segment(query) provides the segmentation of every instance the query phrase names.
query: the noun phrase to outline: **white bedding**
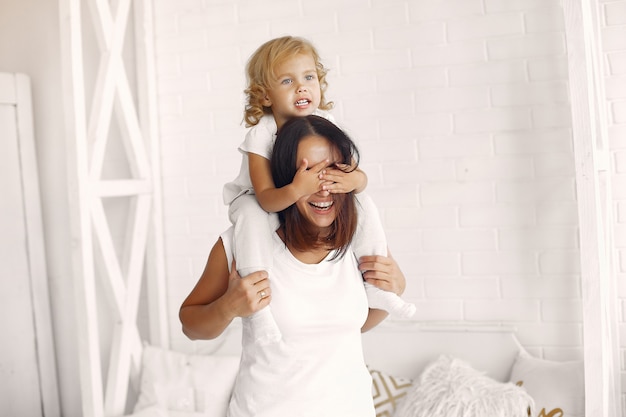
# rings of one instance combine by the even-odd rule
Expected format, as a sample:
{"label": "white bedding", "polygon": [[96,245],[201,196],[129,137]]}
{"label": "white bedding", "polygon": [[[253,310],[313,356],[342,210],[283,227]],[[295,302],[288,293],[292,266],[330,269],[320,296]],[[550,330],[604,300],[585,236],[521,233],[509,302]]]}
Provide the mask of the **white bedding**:
{"label": "white bedding", "polygon": [[[428,407],[460,406],[469,407],[471,401],[481,401],[503,409],[503,403],[519,408],[519,404],[529,399],[525,391],[543,394],[533,416],[543,411],[546,415],[557,410],[569,411],[564,415],[581,416],[584,408],[582,370],[582,362],[557,363],[530,357],[521,347],[515,336],[515,329],[508,327],[462,326],[453,324],[425,325],[414,322],[398,322],[388,321],[363,336],[364,355],[373,378],[373,396],[380,416],[397,417],[437,416],[442,414],[430,411],[424,415],[414,407],[407,407],[399,414],[401,405],[409,400],[423,409],[424,388],[438,385],[432,382],[420,385],[426,375],[436,375],[437,381],[445,375],[458,384],[438,384],[444,400]],[[237,370],[237,358],[240,352],[240,331],[235,324],[218,340],[207,342],[196,342],[197,354],[193,355],[164,351],[155,357],[153,348],[144,365],[150,369],[144,369],[141,389],[145,396],[137,401],[144,409],[136,408],[134,416],[195,417],[200,416],[225,417],[208,413],[208,409],[225,408],[230,394],[220,388],[221,397],[207,401],[206,387],[224,381],[232,381]],[[524,379],[524,389],[515,386],[514,381],[509,383],[513,367]],[[561,374],[560,381],[553,381],[548,388],[542,382],[547,374]],[[456,415],[473,416],[465,413],[466,408],[455,410],[462,414],[444,413],[447,417]],[[229,366],[219,363],[219,357],[230,362]],[[149,404],[150,395],[161,404]],[[492,416],[507,415],[495,410]],[[496,387],[481,392],[480,387]],[[188,366],[197,361],[203,362],[198,366]],[[171,364],[181,363],[180,368]],[[444,394],[442,386],[448,389]]]}

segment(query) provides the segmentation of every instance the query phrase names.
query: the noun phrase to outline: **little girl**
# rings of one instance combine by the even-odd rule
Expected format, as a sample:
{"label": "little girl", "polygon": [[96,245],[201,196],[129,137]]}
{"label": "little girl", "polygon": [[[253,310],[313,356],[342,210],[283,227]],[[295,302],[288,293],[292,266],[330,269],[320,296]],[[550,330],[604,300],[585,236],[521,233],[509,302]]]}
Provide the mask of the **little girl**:
{"label": "little girl", "polygon": [[[314,114],[335,122],[328,111],[332,108],[332,103],[326,101],[324,95],[327,85],[325,78],[327,72],[312,44],[301,38],[287,36],[271,40],[260,46],[251,57],[246,68],[248,85],[246,91],[247,101],[244,118],[247,127],[251,127],[239,149],[242,154],[241,168],[237,178],[223,187],[224,204],[229,205],[229,219],[234,225],[234,252],[238,274],[242,277],[264,269],[271,277],[272,259],[272,236],[278,224],[275,213],[285,209],[301,198],[321,190],[331,193],[344,193],[355,191],[360,206],[359,221],[352,248],[356,257],[375,255],[387,256],[387,242],[377,209],[373,202],[363,191],[368,181],[364,171],[347,167],[330,168],[324,162],[311,167],[304,159],[292,183],[277,189],[271,177],[270,159],[277,132],[289,118]],[[399,317],[411,317],[415,311],[415,306],[405,302],[395,294],[365,283],[370,308],[381,309]],[[252,316],[257,340],[262,343],[276,342],[281,336],[268,306]],[[261,298],[270,297],[269,293],[261,292]]]}

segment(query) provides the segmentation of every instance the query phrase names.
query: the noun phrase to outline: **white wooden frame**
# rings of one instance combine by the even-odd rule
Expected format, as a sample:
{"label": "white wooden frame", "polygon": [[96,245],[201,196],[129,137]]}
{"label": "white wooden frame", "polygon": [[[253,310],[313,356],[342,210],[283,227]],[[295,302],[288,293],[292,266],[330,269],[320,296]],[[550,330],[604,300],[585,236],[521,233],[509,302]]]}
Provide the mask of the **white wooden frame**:
{"label": "white wooden frame", "polygon": [[53,339],[46,259],[44,247],[44,236],[34,134],[31,87],[29,76],[20,73],[12,74],[1,73],[0,76],[11,81],[14,93],[12,97],[0,97],[0,102],[15,106],[19,146],[19,163],[21,167],[24,215],[26,231],[29,275],[33,308],[34,326],[37,348],[37,357],[43,415],[47,417],[60,417],[60,408],[54,344]]}
{"label": "white wooden frame", "polygon": [[[152,8],[150,0],[81,0],[60,0],[60,21],[64,71],[65,107],[67,116],[68,154],[74,267],[77,311],[77,324],[83,416],[124,415],[130,379],[137,383],[140,366],[142,345],[136,321],[142,278],[147,277],[151,344],[168,347],[167,311],[165,296],[158,137],[156,127],[155,74],[153,60]],[[131,202],[123,259],[119,259],[105,213],[103,199],[109,197],[128,197]],[[97,278],[102,278],[106,298],[115,322],[106,380],[102,374],[96,284]],[[131,178],[118,180],[105,180],[101,178],[107,142],[118,139],[123,143],[130,166]],[[84,24],[93,26],[100,50],[96,81],[91,98],[86,96],[85,74],[90,68],[83,55]],[[139,85],[136,93],[131,89],[124,64],[123,49],[131,13],[134,17],[137,81]],[[109,130],[114,115],[121,132],[120,138],[111,138]],[[87,5],[92,19],[83,18],[82,5]],[[92,111],[87,115],[87,101]],[[139,113],[135,105],[135,96],[139,105]]]}
{"label": "white wooden frame", "polygon": [[612,217],[611,174],[607,128],[605,87],[603,81],[601,42],[599,19],[600,7],[597,0],[563,0],[567,37],[569,77],[572,113],[572,127],[574,143],[580,236],[582,294],[583,310],[586,416],[621,417],[621,405],[620,368],[617,326],[618,322],[612,228]]}

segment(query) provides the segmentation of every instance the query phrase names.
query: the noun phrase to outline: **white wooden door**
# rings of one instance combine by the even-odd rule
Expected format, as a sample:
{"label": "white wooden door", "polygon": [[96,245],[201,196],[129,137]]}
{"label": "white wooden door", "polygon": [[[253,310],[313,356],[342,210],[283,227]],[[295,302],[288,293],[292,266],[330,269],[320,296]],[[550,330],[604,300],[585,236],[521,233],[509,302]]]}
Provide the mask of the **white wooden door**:
{"label": "white wooden door", "polygon": [[29,81],[22,75],[0,73],[0,327],[2,340],[0,344],[0,416],[59,416],[59,406],[48,296],[43,249],[43,237],[32,131]]}
{"label": "white wooden door", "polygon": [[2,193],[0,199],[0,252],[2,259],[0,263],[0,303],[3,312],[0,316],[0,327],[3,341],[0,345],[0,414],[6,415],[42,416],[41,403],[35,346],[35,334],[29,274],[26,249],[26,233],[22,203],[23,199],[18,154],[17,129],[15,124],[16,116],[14,106],[1,104],[0,109],[0,189]]}

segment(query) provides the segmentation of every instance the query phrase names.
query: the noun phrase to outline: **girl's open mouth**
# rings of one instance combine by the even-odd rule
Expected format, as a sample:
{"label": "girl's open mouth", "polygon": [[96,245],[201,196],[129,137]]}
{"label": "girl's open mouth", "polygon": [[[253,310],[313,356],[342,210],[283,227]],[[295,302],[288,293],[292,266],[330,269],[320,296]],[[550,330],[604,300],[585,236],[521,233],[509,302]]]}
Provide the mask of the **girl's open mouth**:
{"label": "girl's open mouth", "polygon": [[301,99],[297,101],[296,101],[295,105],[297,106],[295,107],[302,107],[306,106],[310,104],[310,100],[306,99]]}

